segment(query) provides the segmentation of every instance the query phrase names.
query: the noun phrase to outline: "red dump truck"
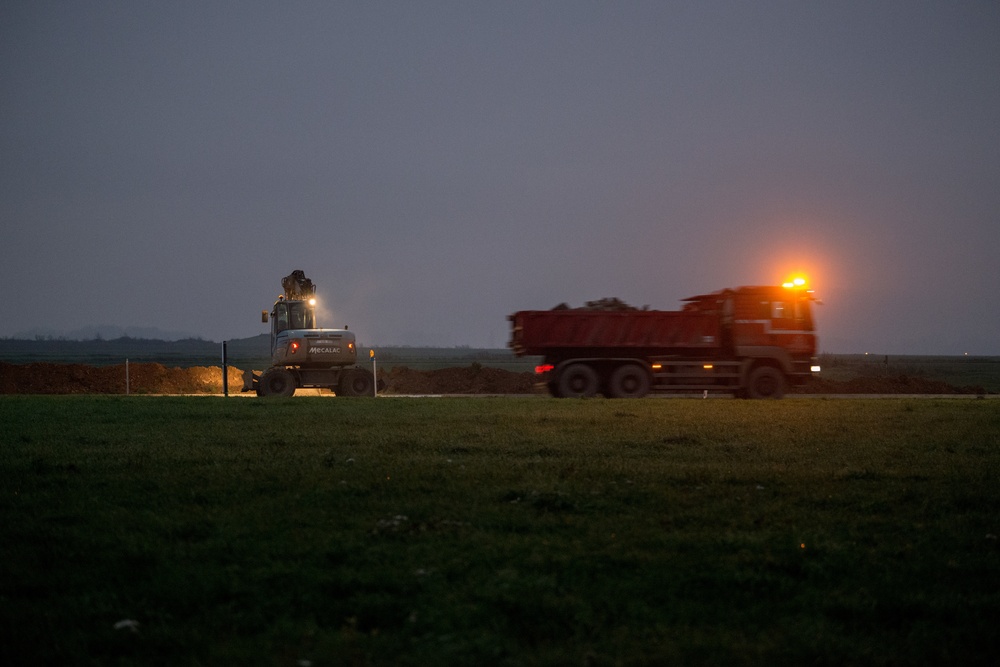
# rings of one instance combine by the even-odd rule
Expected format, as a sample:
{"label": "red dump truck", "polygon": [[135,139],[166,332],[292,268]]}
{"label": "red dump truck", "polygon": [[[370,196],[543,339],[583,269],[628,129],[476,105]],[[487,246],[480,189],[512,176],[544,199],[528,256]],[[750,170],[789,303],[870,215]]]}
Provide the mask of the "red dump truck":
{"label": "red dump truck", "polygon": [[632,308],[615,299],[592,302],[582,309],[562,305],[550,310],[519,311],[509,316],[512,327],[511,347],[517,356],[541,356],[544,362],[535,369],[541,383],[556,397],[590,397],[599,393],[614,398],[639,398],[651,392],[725,392],[744,398],[782,398],[788,386],[804,384],[819,368],[815,357],[817,346],[812,314],[813,292],[800,281],[779,286],[747,286],[690,297],[679,312]]}

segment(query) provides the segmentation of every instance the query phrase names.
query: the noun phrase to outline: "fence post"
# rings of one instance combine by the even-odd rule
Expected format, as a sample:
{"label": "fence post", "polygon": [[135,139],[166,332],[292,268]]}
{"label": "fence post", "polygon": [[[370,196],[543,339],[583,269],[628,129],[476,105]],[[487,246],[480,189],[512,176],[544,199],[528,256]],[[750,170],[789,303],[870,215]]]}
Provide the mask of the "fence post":
{"label": "fence post", "polygon": [[222,341],[222,381],[224,397],[228,397],[229,392],[228,389],[228,371],[227,348],[227,341]]}
{"label": "fence post", "polygon": [[126,395],[129,395],[130,391],[129,374],[129,361],[126,357],[125,364],[125,369],[126,391]]}

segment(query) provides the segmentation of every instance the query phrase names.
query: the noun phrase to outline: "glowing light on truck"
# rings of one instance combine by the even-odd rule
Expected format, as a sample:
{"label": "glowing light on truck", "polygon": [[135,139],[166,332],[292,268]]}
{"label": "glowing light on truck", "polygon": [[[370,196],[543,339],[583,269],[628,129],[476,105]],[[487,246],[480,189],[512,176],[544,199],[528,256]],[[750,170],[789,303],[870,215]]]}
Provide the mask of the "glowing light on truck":
{"label": "glowing light on truck", "polygon": [[794,288],[801,288],[806,286],[807,282],[805,278],[801,276],[796,276],[790,280],[783,283],[782,287],[791,289]]}

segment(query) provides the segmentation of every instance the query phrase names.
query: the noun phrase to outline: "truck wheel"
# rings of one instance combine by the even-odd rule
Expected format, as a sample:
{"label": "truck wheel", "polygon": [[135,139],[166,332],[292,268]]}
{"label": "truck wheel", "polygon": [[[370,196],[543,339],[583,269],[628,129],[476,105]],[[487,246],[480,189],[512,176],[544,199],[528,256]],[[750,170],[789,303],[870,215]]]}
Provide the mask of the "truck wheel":
{"label": "truck wheel", "polygon": [[263,373],[258,382],[261,396],[272,396],[289,397],[294,394],[296,387],[295,379],[291,372],[284,368],[271,368]]}
{"label": "truck wheel", "polygon": [[761,366],[751,372],[746,392],[750,399],[781,399],[784,394],[784,375],[777,369],[770,366]]}
{"label": "truck wheel", "polygon": [[641,398],[649,393],[651,383],[649,375],[645,369],[636,364],[626,364],[617,368],[610,377],[608,389],[611,398]]}
{"label": "truck wheel", "polygon": [[560,374],[558,381],[558,393],[561,397],[578,398],[594,397],[599,389],[599,380],[596,371],[588,365],[581,363],[568,365]]}
{"label": "truck wheel", "polygon": [[372,376],[368,371],[358,368],[346,370],[342,375],[336,392],[338,396],[359,397],[373,397],[374,381]]}

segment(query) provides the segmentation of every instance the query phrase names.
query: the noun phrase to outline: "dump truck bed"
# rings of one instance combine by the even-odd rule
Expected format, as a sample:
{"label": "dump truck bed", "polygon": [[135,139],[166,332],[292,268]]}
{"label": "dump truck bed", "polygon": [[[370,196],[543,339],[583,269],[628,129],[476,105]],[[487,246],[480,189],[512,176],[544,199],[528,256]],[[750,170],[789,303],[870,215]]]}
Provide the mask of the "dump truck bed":
{"label": "dump truck bed", "polygon": [[520,311],[510,316],[512,331],[511,347],[516,355],[544,355],[553,350],[585,350],[598,351],[605,348],[613,348],[650,351],[655,350],[668,353],[718,348],[721,340],[721,324],[718,316],[704,313],[681,311],[598,311],[582,309],[562,309],[542,311]]}

